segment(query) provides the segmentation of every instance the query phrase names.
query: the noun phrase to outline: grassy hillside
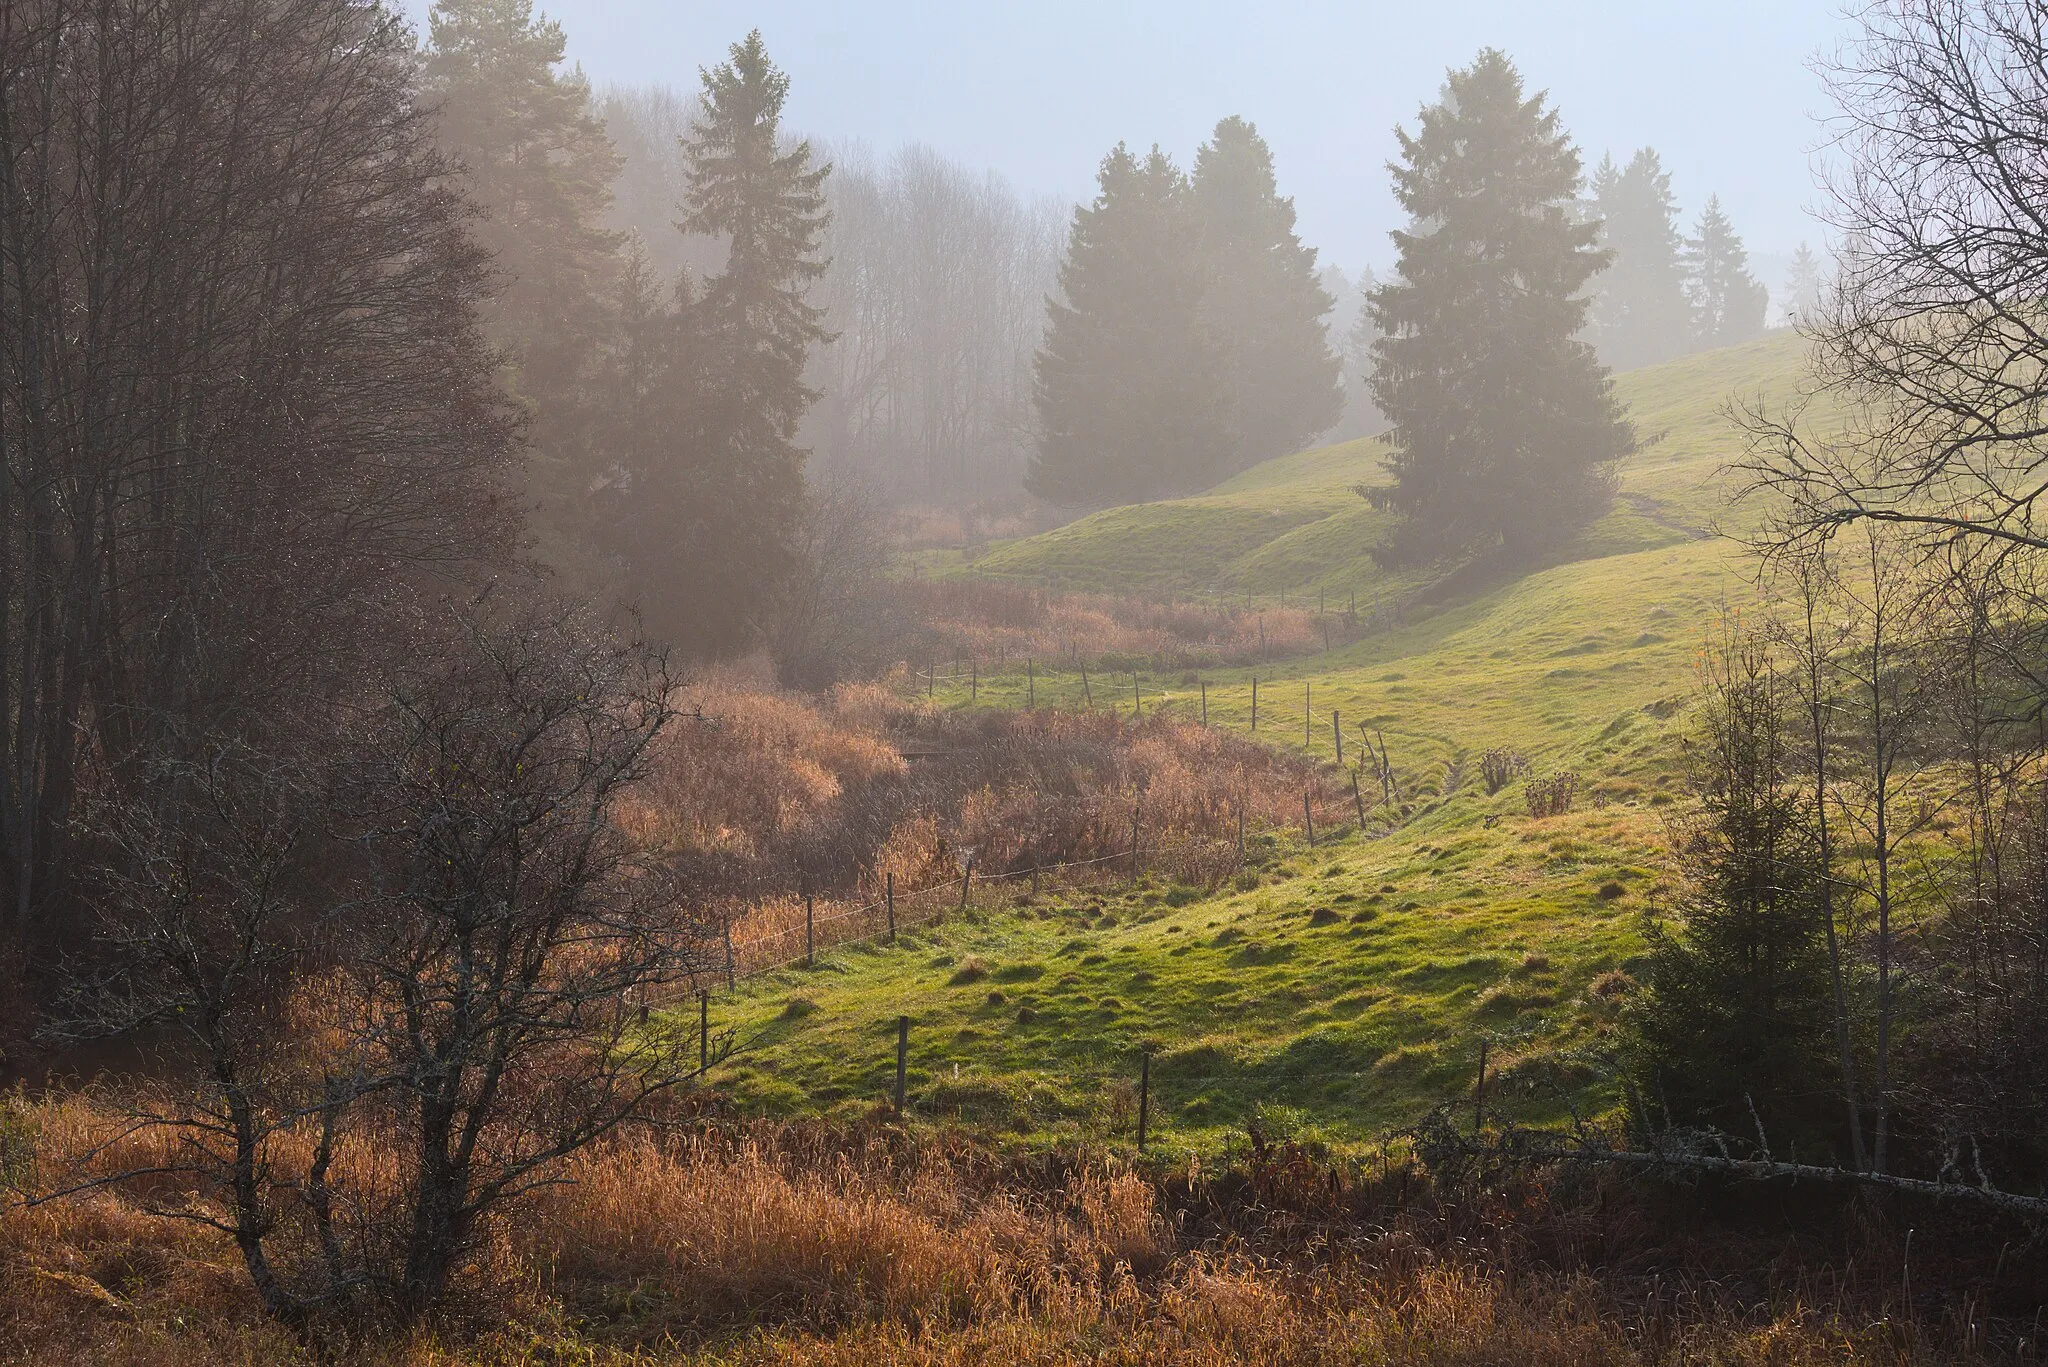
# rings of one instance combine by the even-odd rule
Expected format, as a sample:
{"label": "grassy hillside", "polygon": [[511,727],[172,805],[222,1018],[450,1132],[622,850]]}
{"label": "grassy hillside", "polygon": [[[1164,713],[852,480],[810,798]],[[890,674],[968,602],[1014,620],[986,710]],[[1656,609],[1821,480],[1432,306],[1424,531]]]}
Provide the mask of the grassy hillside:
{"label": "grassy hillside", "polygon": [[[1368,595],[1414,587],[1413,580],[1388,580],[1365,553],[1384,528],[1382,516],[1367,507],[1354,488],[1382,480],[1383,443],[1368,439],[1275,459],[1196,497],[1104,510],[1046,534],[992,546],[969,560],[934,567],[1090,589],[1276,593],[1283,590]],[[1565,557],[1572,560],[1674,544],[1728,516],[1711,475],[1733,451],[1724,409],[1733,401],[1789,397],[1800,369],[1800,341],[1787,331],[1757,342],[1626,374],[1616,383],[1646,446],[1622,471],[1622,499]]]}
{"label": "grassy hillside", "polygon": [[[1249,730],[1252,675],[1260,677],[1260,737],[1335,760],[1331,714],[1341,716],[1348,764],[1357,762],[1361,722],[1383,737],[1401,782],[1400,806],[1312,852],[1290,831],[1255,840],[1258,868],[1219,897],[1149,883],[968,916],[890,947],[861,947],[754,982],[716,1009],[746,1044],[720,1079],[744,1104],[778,1112],[867,1108],[889,1088],[896,1016],[914,1018],[910,1087],[916,1110],[1039,1137],[1127,1132],[1139,1052],[1153,1052],[1158,1132],[1169,1142],[1212,1147],[1257,1116],[1268,1129],[1306,1128],[1341,1142],[1411,1119],[1436,1102],[1469,1095],[1484,1040],[1499,1103],[1531,1119],[1614,1103],[1606,1076],[1624,972],[1641,949],[1641,913],[1658,898],[1663,826],[1682,787],[1680,737],[1698,656],[1720,617],[1753,598],[1739,549],[1703,530],[1731,515],[1715,472],[1736,450],[1726,404],[1795,383],[1797,344],[1782,337],[1624,377],[1622,387],[1651,446],[1625,473],[1622,502],[1557,565],[1504,582],[1404,587],[1414,600],[1402,626],[1340,650],[1258,670],[1138,678],[1147,706],[1193,715],[1205,683],[1211,724]],[[1318,585],[1337,592],[1387,590],[1364,556],[1374,516],[1349,488],[1373,471],[1373,444],[1358,443],[1274,461],[1198,499],[1112,511],[990,553],[983,570],[1195,588]],[[1582,780],[1577,812],[1533,819],[1520,781],[1489,797],[1477,777],[1480,755],[1497,746],[1526,755],[1537,775],[1570,771]],[[1022,706],[1024,677],[982,677],[973,706]],[[1079,680],[1039,670],[1039,704],[1079,705]],[[1096,679],[1096,705],[1132,689]]]}

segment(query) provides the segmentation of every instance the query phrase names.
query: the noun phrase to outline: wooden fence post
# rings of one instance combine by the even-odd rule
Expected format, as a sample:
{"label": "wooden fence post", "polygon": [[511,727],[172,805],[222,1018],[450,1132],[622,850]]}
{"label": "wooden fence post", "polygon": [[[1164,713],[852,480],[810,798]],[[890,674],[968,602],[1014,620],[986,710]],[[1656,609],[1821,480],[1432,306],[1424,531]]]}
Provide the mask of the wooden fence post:
{"label": "wooden fence post", "polygon": [[964,912],[967,907],[975,858],[970,854],[965,864],[963,872],[963,883],[959,910]]}
{"label": "wooden fence post", "polygon": [[970,656],[971,703],[978,703],[978,656]]}
{"label": "wooden fence post", "polygon": [[1334,709],[1331,717],[1336,761],[1341,767],[1343,763],[1343,739],[1340,722],[1341,712]]}
{"label": "wooden fence post", "polygon": [[900,1118],[904,1113],[907,1071],[907,1056],[910,1019],[906,1014],[898,1018],[898,1030],[895,1079],[893,1098],[895,1114]]}
{"label": "wooden fence post", "polygon": [[1084,704],[1087,710],[1092,710],[1092,692],[1084,661],[1081,665],[1081,675],[1084,688]]}
{"label": "wooden fence post", "polygon": [[734,948],[732,940],[731,919],[728,915],[724,920],[723,927],[726,975],[728,983],[728,992],[734,990],[736,983],[736,969]]}
{"label": "wooden fence post", "polygon": [[1130,879],[1133,886],[1139,877],[1140,864],[1140,825],[1142,804],[1134,804],[1131,844],[1131,868]]}
{"label": "wooden fence post", "polygon": [[1366,824],[1366,815],[1359,786],[1357,770],[1353,769],[1351,773],[1351,783],[1361,836],[1364,832]]}
{"label": "wooden fence post", "polygon": [[935,696],[936,682],[936,664],[934,659],[928,663],[927,675],[928,679],[928,696]]}
{"label": "wooden fence post", "polygon": [[815,967],[814,908],[812,894],[806,893],[804,898],[806,922],[806,967]]}
{"label": "wooden fence post", "polygon": [[894,944],[896,937],[896,926],[894,884],[894,876],[892,871],[886,875],[886,896],[888,935],[890,943]]}
{"label": "wooden fence post", "polygon": [[1137,1147],[1139,1154],[1143,1154],[1146,1146],[1149,1117],[1149,1089],[1150,1053],[1141,1054],[1141,1070],[1137,1138]]}
{"label": "wooden fence post", "polygon": [[1251,681],[1251,722],[1250,729],[1255,734],[1258,728],[1258,680],[1255,675]]}
{"label": "wooden fence post", "polygon": [[708,1003],[709,999],[708,991],[699,990],[700,1019],[700,1060],[699,1077],[708,1073],[709,1049]]}
{"label": "wooden fence post", "polygon": [[1480,1048],[1478,1073],[1475,1086],[1475,1136],[1483,1129],[1484,1109],[1484,1095],[1489,1041],[1487,1037],[1482,1036]]}
{"label": "wooden fence post", "polygon": [[1134,717],[1142,718],[1142,696],[1138,672],[1134,669],[1133,674],[1134,706]]}
{"label": "wooden fence post", "polygon": [[1304,810],[1308,847],[1314,849],[1316,842],[1310,793],[1305,791],[1303,796]]}

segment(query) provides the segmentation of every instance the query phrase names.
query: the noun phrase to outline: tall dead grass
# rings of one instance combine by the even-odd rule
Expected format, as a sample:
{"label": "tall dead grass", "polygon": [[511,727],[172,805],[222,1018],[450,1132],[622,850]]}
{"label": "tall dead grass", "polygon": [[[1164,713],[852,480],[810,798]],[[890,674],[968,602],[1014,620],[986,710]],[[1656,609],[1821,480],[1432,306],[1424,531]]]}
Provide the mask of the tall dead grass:
{"label": "tall dead grass", "polygon": [[[916,1139],[888,1128],[706,1126],[678,1117],[674,1127],[621,1137],[573,1159],[503,1223],[503,1254],[524,1272],[475,1286],[464,1313],[405,1343],[353,1340],[341,1325],[326,1354],[372,1367],[508,1367],[515,1363],[957,1364],[1178,1363],[1579,1364],[1719,1363],[1779,1366],[2020,1360],[2032,1350],[1959,1295],[1947,1327],[1923,1291],[1918,1320],[1899,1301],[1845,1292],[1841,1279],[1762,1276],[1757,1252],[1723,1251],[1748,1277],[1686,1267],[1683,1238],[1665,1247],[1666,1276],[1648,1277],[1639,1246],[1595,1260],[1554,1252],[1561,1221],[1591,1230],[1640,1222],[1639,1203],[1609,1190],[1567,1212],[1539,1189],[1480,1194],[1452,1206],[1409,1173],[1397,1181],[1336,1173],[1295,1188],[1247,1174],[1181,1172],[1164,1185],[1105,1156],[1006,1157],[945,1134]],[[135,1192],[100,1191],[56,1204],[0,1211],[0,1361],[75,1364],[314,1362],[313,1354],[261,1320],[224,1234],[149,1213]],[[11,1123],[29,1126],[45,1166],[74,1159],[115,1132],[118,1116],[76,1096],[10,1104]],[[152,1157],[147,1134],[119,1162]]]}
{"label": "tall dead grass", "polygon": [[738,973],[789,961],[818,946],[877,935],[887,923],[882,899],[893,884],[901,924],[933,919],[951,903],[936,890],[956,886],[969,851],[983,885],[1043,869],[1070,882],[1131,876],[1134,822],[1140,869],[1183,884],[1215,885],[1239,867],[1239,836],[1301,826],[1306,796],[1323,831],[1357,821],[1351,789],[1332,771],[1224,731],[1157,715],[1139,720],[1109,712],[951,713],[932,707],[895,679],[836,688],[822,698],[782,692],[759,679],[726,672],[690,687],[680,697],[685,717],[658,745],[649,776],[623,803],[618,817],[629,833],[678,861],[695,898],[729,924]]}

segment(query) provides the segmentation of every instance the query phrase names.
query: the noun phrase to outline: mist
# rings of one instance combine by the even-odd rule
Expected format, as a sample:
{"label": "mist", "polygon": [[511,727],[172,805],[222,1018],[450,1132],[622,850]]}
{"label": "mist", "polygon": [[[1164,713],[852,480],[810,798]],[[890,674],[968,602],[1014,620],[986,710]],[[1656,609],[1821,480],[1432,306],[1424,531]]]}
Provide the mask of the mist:
{"label": "mist", "polygon": [[836,7],[805,0],[20,0],[0,7],[0,1359],[42,1362],[650,1363],[2022,1362],[2041,1356],[2048,1170],[2048,399],[2039,282],[2048,272],[2048,10],[2030,0],[1645,5]]}

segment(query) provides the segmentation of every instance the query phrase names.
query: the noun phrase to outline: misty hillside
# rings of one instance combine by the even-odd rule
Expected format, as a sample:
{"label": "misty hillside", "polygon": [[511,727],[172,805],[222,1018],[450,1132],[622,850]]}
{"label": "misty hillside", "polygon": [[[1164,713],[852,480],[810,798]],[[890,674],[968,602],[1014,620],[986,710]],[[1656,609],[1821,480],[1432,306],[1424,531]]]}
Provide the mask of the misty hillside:
{"label": "misty hillside", "polygon": [[1324,1367],[1668,1367],[2041,1362],[2048,1265],[2048,335],[2038,324],[2048,264],[2048,0],[1874,0],[1825,17],[1692,6],[942,6],[802,0],[3,0],[0,23],[0,1367],[315,1367]]}
{"label": "misty hillside", "polygon": [[[935,559],[947,569],[1109,591],[1141,589],[1186,592],[1315,593],[1320,590],[1337,602],[1350,594],[1413,592],[1425,582],[1415,574],[1388,576],[1375,567],[1367,550],[1386,530],[1388,518],[1364,504],[1354,486],[1383,480],[1384,444],[1366,439],[1274,459],[1195,497],[1107,509],[1041,535],[992,546],[963,560]],[[1689,540],[1736,514],[1721,493],[1720,466],[1739,453],[1740,443],[1726,410],[1729,403],[1788,397],[1802,373],[1802,342],[1783,330],[1760,340],[1623,374],[1616,385],[1648,447],[1622,469],[1620,501],[1556,558],[1566,561],[1637,552]]]}

